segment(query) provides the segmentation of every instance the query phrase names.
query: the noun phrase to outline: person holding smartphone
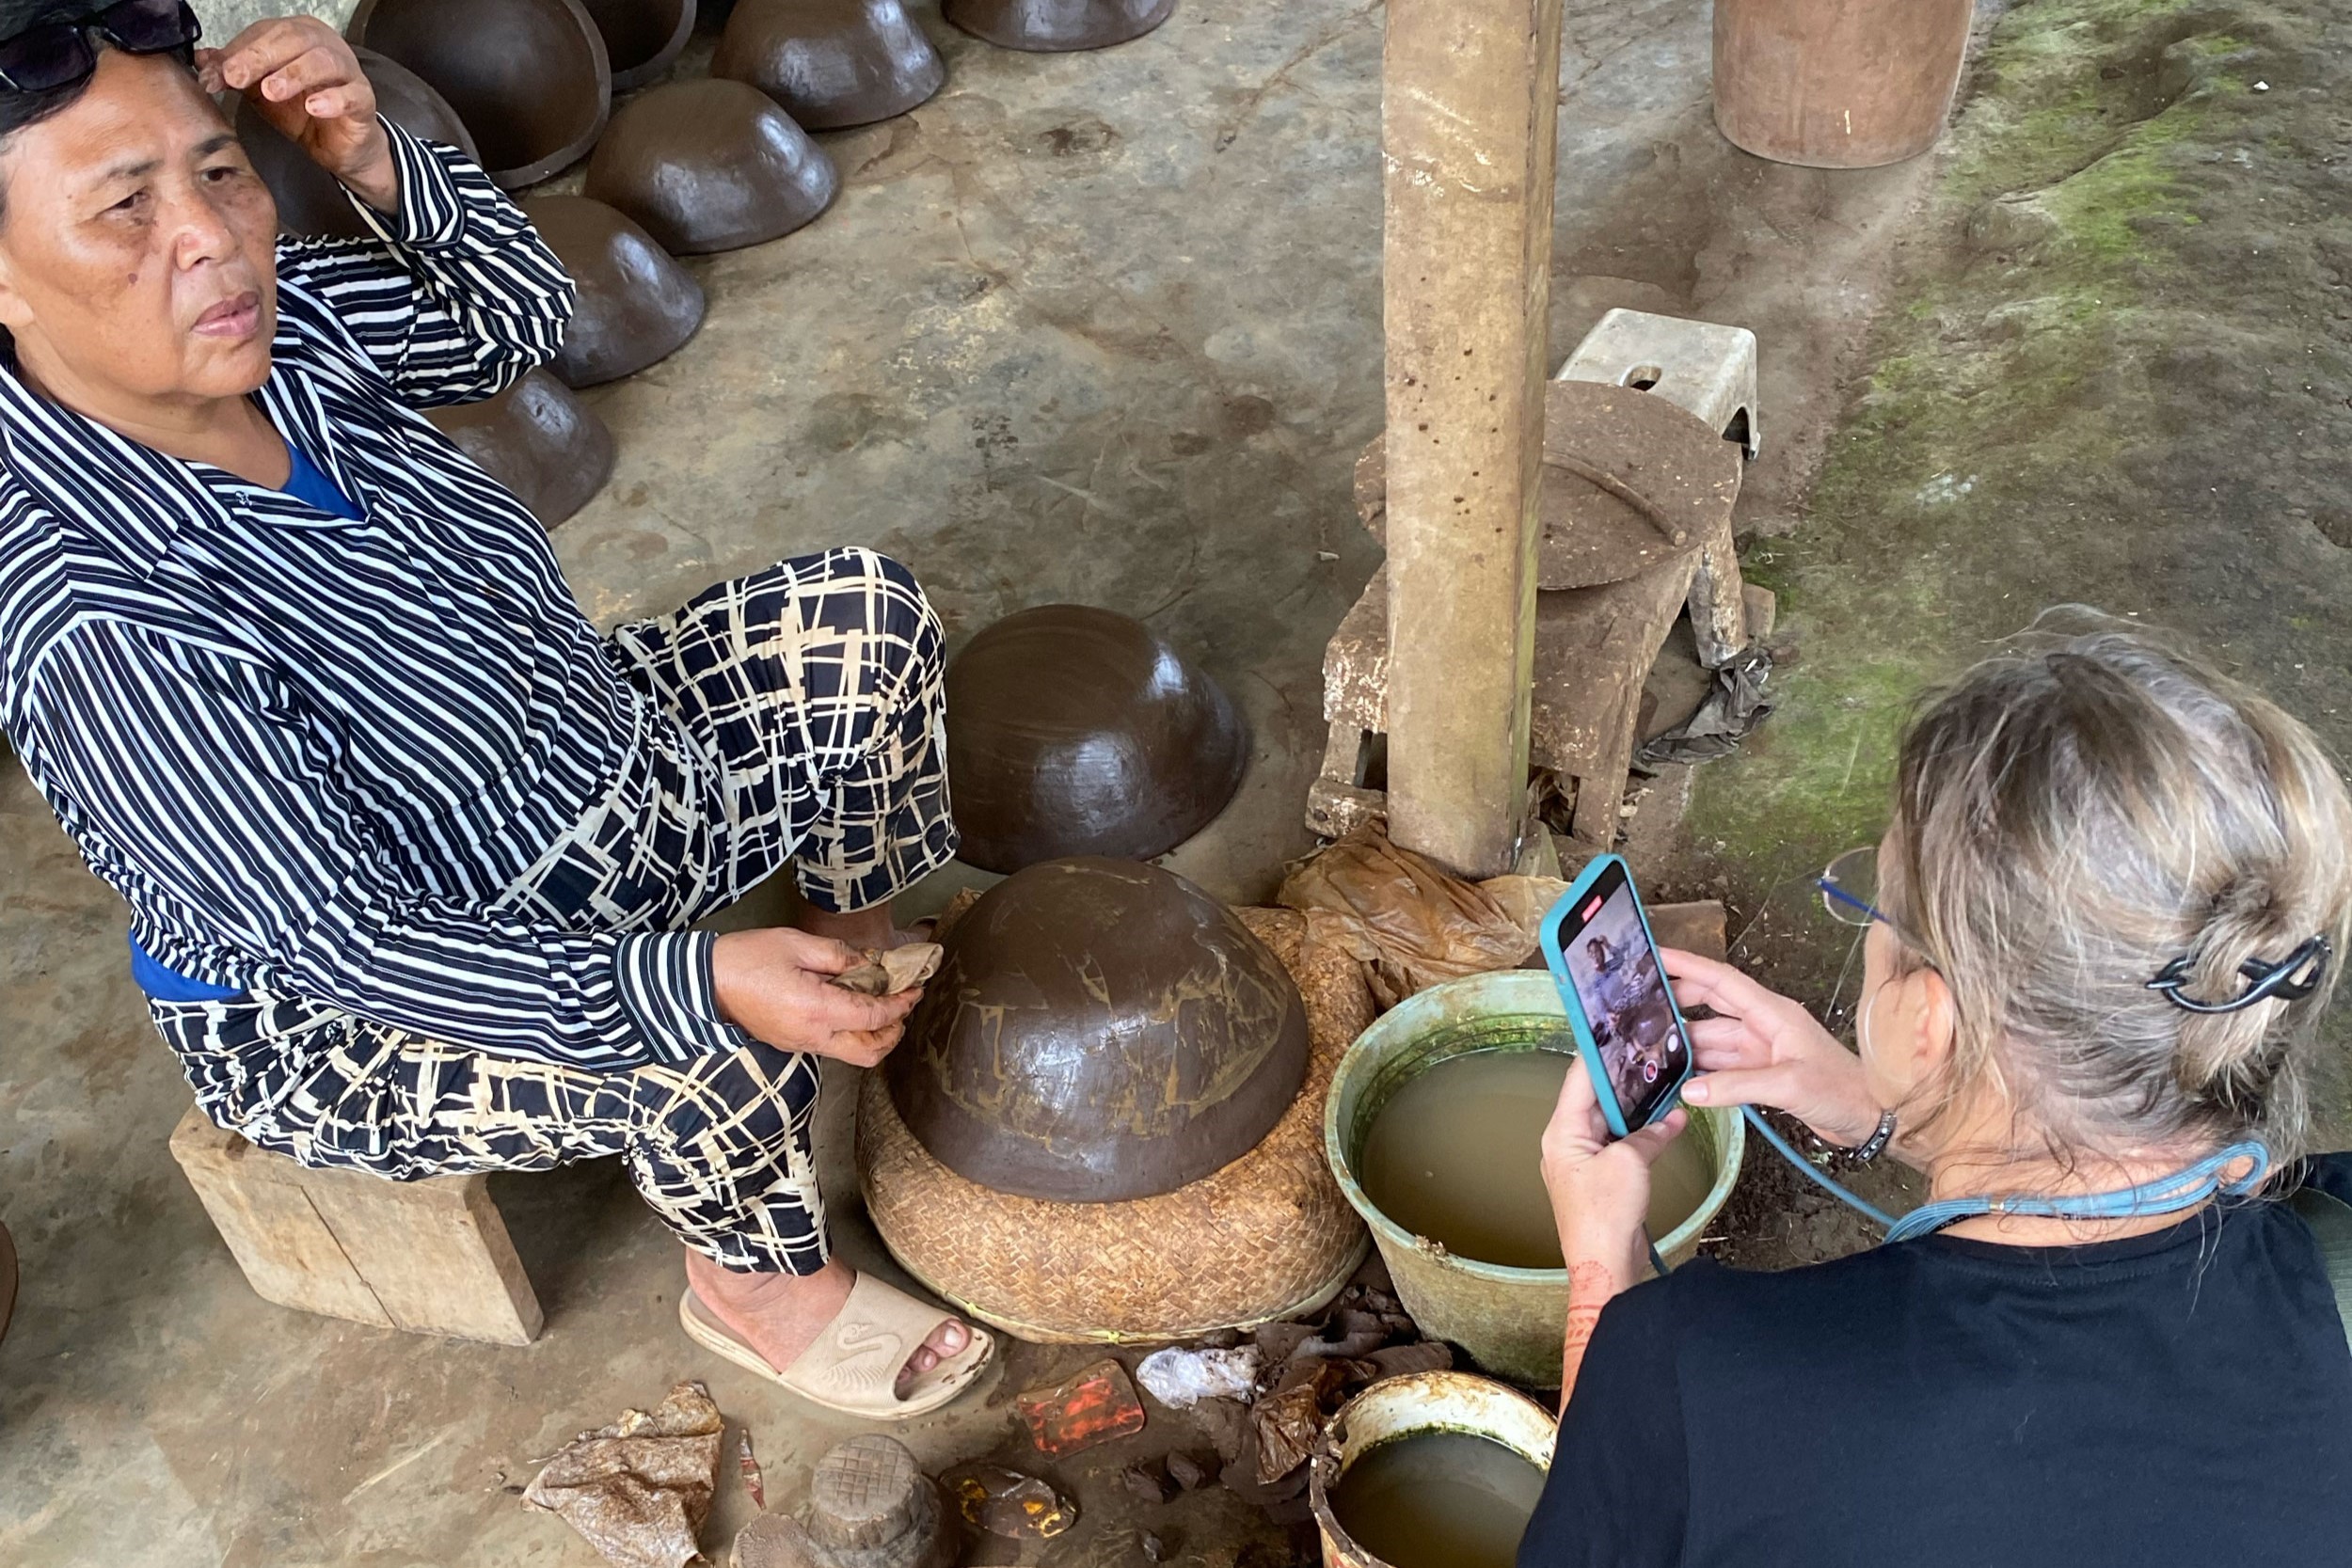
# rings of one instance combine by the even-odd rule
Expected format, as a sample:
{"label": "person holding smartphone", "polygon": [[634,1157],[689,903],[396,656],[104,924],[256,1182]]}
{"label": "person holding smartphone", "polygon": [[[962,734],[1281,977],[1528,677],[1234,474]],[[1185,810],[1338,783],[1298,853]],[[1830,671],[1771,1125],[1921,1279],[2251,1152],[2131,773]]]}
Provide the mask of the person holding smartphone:
{"label": "person holding smartphone", "polygon": [[[1867,927],[1857,1054],[1834,1040],[1802,1007],[1721,963],[1669,950],[1664,961],[1690,1024],[1697,1071],[1682,1099],[1700,1106],[1775,1105],[1860,1158],[1891,1151],[1967,1216],[1932,1233],[1813,1267],[1750,1275],[1700,1260],[1652,1281],[1642,1232],[1652,1161],[1685,1125],[1681,1110],[1613,1140],[1587,1073],[1569,1072],[1543,1154],[1572,1283],[1564,1415],[1549,1484],[1519,1551],[1521,1567],[1799,1563],[1811,1568],[2340,1563],[2352,1549],[2352,1345],[2307,1206],[2352,1200],[2352,1156],[2311,1153],[2328,1047],[2317,1029],[2352,910],[2352,800],[2312,732],[2276,706],[2141,634],[2106,627],[2037,642],[1979,667],[1923,712],[1902,742],[1892,825],[1876,849],[1841,858],[1822,882],[1831,910]],[[2104,1211],[2102,1218],[2018,1213],[2019,1206]]]}

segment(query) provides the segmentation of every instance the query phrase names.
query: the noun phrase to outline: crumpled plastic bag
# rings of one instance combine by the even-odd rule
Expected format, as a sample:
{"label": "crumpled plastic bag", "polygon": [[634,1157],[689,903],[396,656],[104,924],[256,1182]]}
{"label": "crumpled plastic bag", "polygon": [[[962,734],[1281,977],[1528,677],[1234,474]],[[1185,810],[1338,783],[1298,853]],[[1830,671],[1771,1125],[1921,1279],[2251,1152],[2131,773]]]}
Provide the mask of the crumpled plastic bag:
{"label": "crumpled plastic bag", "polygon": [[1247,1402],[1253,1395],[1263,1359],[1256,1345],[1232,1348],[1188,1349],[1171,1346],[1156,1351],[1145,1357],[1136,1370],[1136,1381],[1162,1403],[1172,1409],[1189,1409],[1205,1398],[1232,1398]]}
{"label": "crumpled plastic bag", "polygon": [[1708,694],[1691,719],[1645,742],[1637,752],[1637,762],[1647,768],[1710,761],[1728,754],[1774,709],[1764,689],[1774,666],[1771,653],[1759,643],[1716,670]]}
{"label": "crumpled plastic bag", "polygon": [[1383,1010],[1430,986],[1467,975],[1518,967],[1535,951],[1534,933],[1486,889],[1455,877],[1431,860],[1391,844],[1381,823],[1369,823],[1292,867],[1278,895],[1278,902],[1307,916],[1307,942],[1326,943],[1358,959]]}
{"label": "crumpled plastic bag", "polygon": [[1481,890],[1492,896],[1509,920],[1527,934],[1528,957],[1533,958],[1538,941],[1537,935],[1542,920],[1565,894],[1571,883],[1557,877],[1507,875],[1478,883]]}
{"label": "crumpled plastic bag", "polygon": [[695,1536],[711,1510],[722,1454],[723,1419],[702,1382],[676,1384],[660,1406],[650,1412],[627,1409],[613,1424],[581,1433],[551,1458],[523,1494],[525,1502],[558,1513],[609,1561],[620,1568],[679,1568],[702,1559]]}

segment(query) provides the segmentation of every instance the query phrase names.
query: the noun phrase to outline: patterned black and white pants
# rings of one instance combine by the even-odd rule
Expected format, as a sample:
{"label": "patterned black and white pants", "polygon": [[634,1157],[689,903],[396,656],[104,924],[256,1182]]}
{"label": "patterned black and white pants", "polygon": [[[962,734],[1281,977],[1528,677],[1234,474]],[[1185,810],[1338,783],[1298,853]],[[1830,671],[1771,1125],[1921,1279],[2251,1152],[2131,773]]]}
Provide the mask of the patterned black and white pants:
{"label": "patterned black and white pants", "polygon": [[[681,927],[723,906],[788,862],[811,901],[835,911],[880,905],[951,858],[956,847],[945,768],[943,631],[905,568],[867,550],[843,550],[793,561],[709,589],[674,615],[615,630],[611,642],[630,679],[655,696],[694,743],[691,767],[655,771],[670,784],[628,836],[616,832],[617,813],[594,812],[501,902],[505,909],[544,909],[626,926]],[[579,1159],[618,1155],[644,1201],[689,1245],[731,1269],[814,1273],[830,1256],[809,1134],[818,1095],[817,1059],[752,1042],[673,1067],[598,1072],[445,1044],[299,998],[253,991],[225,1002],[151,1004],[203,1108],[218,1124],[306,1164],[359,1168],[400,1180],[479,1171],[546,1169]]]}

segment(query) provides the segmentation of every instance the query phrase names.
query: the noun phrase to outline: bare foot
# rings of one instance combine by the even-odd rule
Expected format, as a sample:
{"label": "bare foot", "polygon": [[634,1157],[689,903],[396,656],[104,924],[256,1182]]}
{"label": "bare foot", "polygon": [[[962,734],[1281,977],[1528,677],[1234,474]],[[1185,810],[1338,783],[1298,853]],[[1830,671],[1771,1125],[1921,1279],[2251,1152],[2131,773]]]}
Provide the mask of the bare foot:
{"label": "bare foot", "polygon": [[810,934],[838,940],[857,952],[897,945],[890,910],[887,903],[856,911],[837,912],[822,910],[811,903],[795,889],[792,896],[789,922],[792,926]]}
{"label": "bare foot", "polygon": [[[855,1273],[836,1258],[815,1275],[798,1275],[777,1273],[740,1273],[728,1270],[691,1249],[685,1253],[689,1284],[710,1312],[778,1370],[787,1370],[841,1311],[855,1282]],[[950,1319],[936,1328],[907,1360],[896,1382],[895,1395],[905,1399],[914,1381],[971,1344],[971,1331],[962,1323]]]}

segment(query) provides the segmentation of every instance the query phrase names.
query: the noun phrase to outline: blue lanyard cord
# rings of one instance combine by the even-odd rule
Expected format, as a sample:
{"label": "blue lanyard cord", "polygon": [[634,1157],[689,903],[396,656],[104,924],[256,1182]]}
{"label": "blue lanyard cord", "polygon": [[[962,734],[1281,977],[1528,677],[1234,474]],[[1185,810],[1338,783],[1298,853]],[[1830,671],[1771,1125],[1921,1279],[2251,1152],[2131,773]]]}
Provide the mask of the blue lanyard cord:
{"label": "blue lanyard cord", "polygon": [[[1888,1243],[1901,1242],[1928,1234],[1962,1220],[1991,1213],[2090,1219],[2117,1219],[2177,1212],[2200,1205],[2217,1196],[2241,1196],[2254,1190],[2267,1176],[2271,1163],[2269,1151],[2257,1141],[2236,1143],[2185,1168],[2140,1184],[2113,1192],[2052,1198],[2013,1197],[1953,1199],[1924,1205],[1889,1228]],[[2248,1173],[2234,1180],[2224,1180],[2223,1168],[2239,1160],[2251,1161]]]}
{"label": "blue lanyard cord", "polygon": [[[1979,1197],[1950,1199],[1924,1205],[1897,1220],[1820,1171],[1751,1107],[1741,1108],[1750,1126],[1797,1171],[1886,1230],[1888,1243],[1916,1239],[1968,1218],[1993,1213],[2090,1219],[2116,1219],[2177,1212],[2199,1205],[2217,1196],[2241,1196],[2257,1188],[2268,1174],[2272,1160],[2265,1145],[2251,1140],[2234,1144],[2185,1168],[2136,1186],[2112,1192],[2052,1198],[2016,1197]],[[2224,1180],[2222,1171],[2240,1159],[2250,1162],[2249,1172],[2234,1180]]]}

